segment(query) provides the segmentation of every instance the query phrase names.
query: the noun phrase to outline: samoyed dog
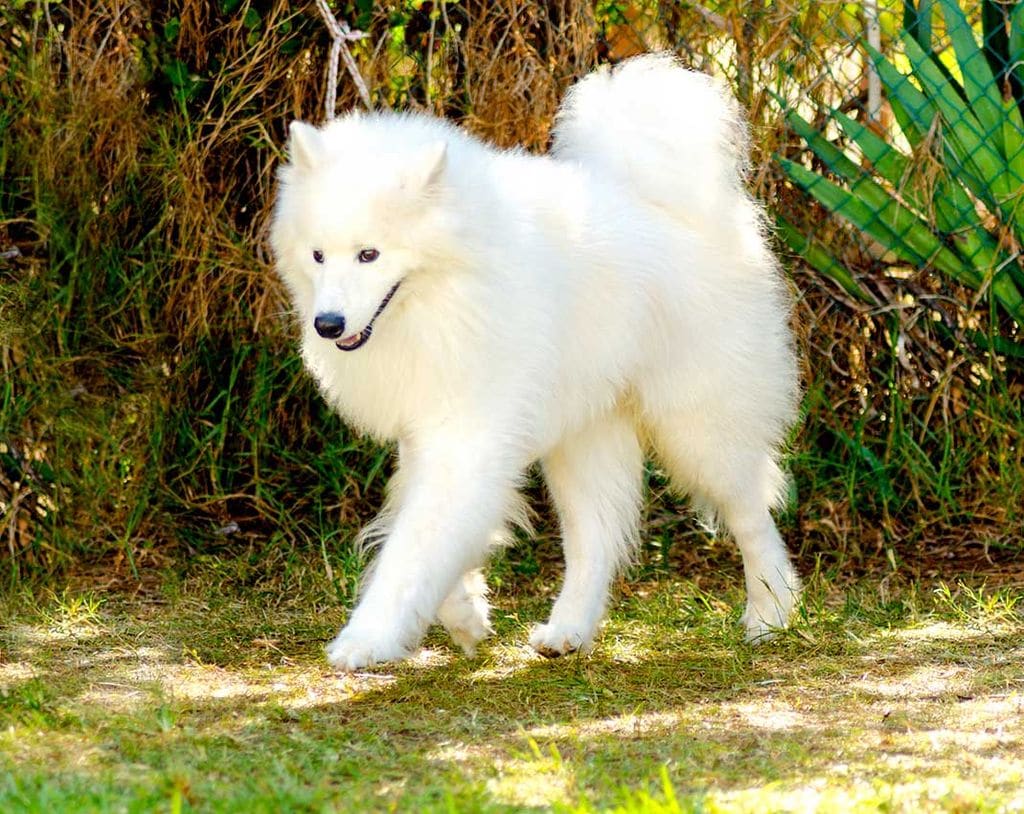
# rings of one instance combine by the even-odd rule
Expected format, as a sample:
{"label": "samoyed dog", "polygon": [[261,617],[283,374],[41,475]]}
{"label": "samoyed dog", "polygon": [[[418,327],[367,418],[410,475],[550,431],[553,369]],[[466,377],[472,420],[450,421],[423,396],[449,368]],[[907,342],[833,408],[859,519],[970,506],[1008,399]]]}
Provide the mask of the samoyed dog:
{"label": "samoyed dog", "polygon": [[749,639],[762,639],[787,623],[799,584],[770,512],[783,486],[778,450],[798,408],[798,382],[786,287],[766,240],[762,212],[743,187],[747,132],[735,102],[713,79],[681,68],[669,55],[647,55],[589,75],[570,90],[557,116],[550,156],[493,148],[444,121],[420,114],[351,113],[318,128],[296,121],[290,129],[289,163],[282,167],[270,241],[300,322],[303,358],[330,404],[355,428],[398,444],[398,462],[385,509],[363,536],[381,546],[348,623],[326,649],[329,662],[349,671],[410,655],[436,619],[469,654],[491,629],[481,570],[497,533],[522,512],[517,490],[527,468],[538,460],[560,521],[566,565],[564,584],[546,623],[536,626],[528,641],[548,657],[591,648],[606,608],[611,581],[635,548],[641,512],[644,455],[650,449],[679,489],[732,534],[742,553],[748,598],[743,620]]}

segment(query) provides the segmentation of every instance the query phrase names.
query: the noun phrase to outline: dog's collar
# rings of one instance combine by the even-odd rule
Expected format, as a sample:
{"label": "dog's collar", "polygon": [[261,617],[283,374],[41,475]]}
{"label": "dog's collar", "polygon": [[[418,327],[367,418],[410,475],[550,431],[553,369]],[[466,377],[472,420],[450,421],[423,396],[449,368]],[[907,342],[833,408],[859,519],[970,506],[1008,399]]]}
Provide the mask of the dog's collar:
{"label": "dog's collar", "polygon": [[346,345],[341,344],[341,340],[336,341],[336,347],[344,351],[353,351],[362,347],[369,339],[372,334],[373,326],[376,320],[384,310],[398,289],[401,284],[402,280],[399,280],[389,291],[383,299],[368,323],[358,334],[354,343]]}

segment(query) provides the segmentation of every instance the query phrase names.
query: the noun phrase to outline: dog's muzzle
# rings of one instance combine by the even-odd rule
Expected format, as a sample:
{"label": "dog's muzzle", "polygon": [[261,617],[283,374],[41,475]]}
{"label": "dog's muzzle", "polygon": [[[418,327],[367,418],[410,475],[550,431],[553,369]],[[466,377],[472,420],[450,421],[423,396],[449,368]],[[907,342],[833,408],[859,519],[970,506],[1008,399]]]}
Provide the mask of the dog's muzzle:
{"label": "dog's muzzle", "polygon": [[328,313],[317,315],[314,321],[314,328],[321,337],[335,340],[336,347],[344,351],[353,351],[363,346],[369,339],[372,334],[374,323],[389,303],[401,284],[401,280],[388,291],[368,323],[362,330],[355,334],[344,336],[345,320],[343,315],[336,313]]}

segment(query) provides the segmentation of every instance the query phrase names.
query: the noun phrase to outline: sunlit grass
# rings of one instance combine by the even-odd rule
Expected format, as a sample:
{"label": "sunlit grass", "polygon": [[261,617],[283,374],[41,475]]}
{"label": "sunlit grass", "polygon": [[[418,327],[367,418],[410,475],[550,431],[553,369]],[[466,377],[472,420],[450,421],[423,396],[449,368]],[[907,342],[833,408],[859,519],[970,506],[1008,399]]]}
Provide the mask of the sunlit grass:
{"label": "sunlit grass", "polygon": [[267,586],[258,596],[225,588],[220,571],[207,566],[131,598],[80,587],[54,592],[35,609],[28,596],[8,600],[0,666],[0,810],[52,811],[111,810],[378,810],[498,811],[559,808],[571,812],[1003,810],[1024,804],[1023,627],[1014,590],[953,583],[908,587],[869,579],[842,585],[812,577],[801,621],[776,641],[757,649],[744,644],[736,623],[740,592],[734,583],[696,585],[676,578],[633,582],[617,604],[594,655],[548,662],[524,647],[526,627],[544,613],[545,602],[533,588],[496,596],[496,637],[469,661],[434,631],[418,659],[354,676],[332,674],[320,651],[344,613],[327,598],[329,586],[300,592]]}

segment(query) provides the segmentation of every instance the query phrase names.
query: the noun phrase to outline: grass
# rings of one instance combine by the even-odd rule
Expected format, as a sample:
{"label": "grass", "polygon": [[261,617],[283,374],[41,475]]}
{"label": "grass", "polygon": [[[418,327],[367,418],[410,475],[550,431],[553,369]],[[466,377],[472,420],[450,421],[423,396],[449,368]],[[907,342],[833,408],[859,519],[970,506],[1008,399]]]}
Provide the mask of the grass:
{"label": "grass", "polygon": [[269,573],[230,559],[207,558],[185,574],[172,572],[131,594],[79,579],[38,603],[27,594],[7,600],[0,667],[0,809],[7,811],[267,811],[296,810],[521,811],[553,808],[564,811],[1002,811],[1024,806],[1024,645],[1019,584],[989,589],[982,583],[905,583],[896,576],[845,582],[813,576],[796,627],[765,647],[744,645],[736,620],[741,594],[734,573],[687,580],[665,574],[627,582],[592,656],[545,661],[523,646],[528,625],[542,617],[551,596],[539,579],[516,576],[507,559],[497,563],[503,586],[496,595],[496,635],[473,661],[455,652],[436,630],[416,660],[352,676],[331,673],[320,650],[344,615],[315,562]]}

